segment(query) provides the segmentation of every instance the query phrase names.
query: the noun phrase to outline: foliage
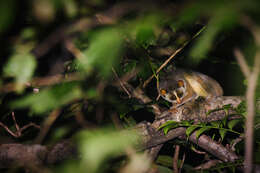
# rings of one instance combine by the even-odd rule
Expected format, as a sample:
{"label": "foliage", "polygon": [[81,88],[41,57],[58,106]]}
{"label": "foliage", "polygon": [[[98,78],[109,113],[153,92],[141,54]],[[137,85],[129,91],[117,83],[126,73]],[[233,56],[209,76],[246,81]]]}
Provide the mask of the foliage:
{"label": "foliage", "polygon": [[[176,1],[166,0],[161,3],[153,1],[149,4],[143,2],[96,0],[43,0],[21,1],[0,1],[1,76],[0,81],[0,122],[4,124],[10,129],[16,129],[18,124],[45,124],[47,120],[52,119],[50,112],[60,110],[59,117],[47,126],[43,145],[68,138],[72,138],[78,145],[81,158],[50,167],[49,172],[115,172],[146,172],[151,166],[151,162],[143,152],[137,152],[135,148],[140,139],[135,132],[122,132],[116,128],[133,126],[142,121],[154,121],[154,115],[150,107],[154,103],[169,108],[170,104],[162,99],[156,100],[158,78],[156,71],[177,49],[183,48],[164,68],[159,74],[164,73],[174,66],[194,69],[214,77],[223,87],[226,95],[244,95],[247,85],[233,54],[233,50],[238,47],[246,57],[249,65],[253,66],[253,58],[259,49],[256,45],[252,32],[243,22],[244,17],[248,17],[259,28],[259,13],[260,1],[256,0],[242,1],[234,1],[216,0],[210,1],[200,0],[195,2],[189,1]],[[169,130],[179,127],[187,127],[186,135],[190,136],[195,130],[197,139],[201,134],[207,134],[213,139],[219,139],[224,144],[231,144],[237,136],[243,135],[245,118],[229,120],[226,118],[220,121],[205,123],[201,122],[196,124],[190,121],[175,122],[170,120],[161,126],[166,135]],[[145,94],[153,99],[150,103],[143,104],[126,92],[132,89],[127,87],[122,89],[126,82],[135,87],[141,86],[152,74],[156,79],[150,82],[144,90]],[[163,149],[155,163],[160,172],[172,172],[172,146],[171,149]],[[11,139],[17,142],[32,145],[39,134],[34,128],[28,128],[19,139]],[[195,153],[186,156],[183,170],[187,172],[197,165],[202,164],[206,159],[194,163],[193,157],[200,157]],[[229,105],[209,112],[224,110],[227,116],[230,108],[246,118],[245,103],[241,103],[237,108],[233,108]],[[237,163],[223,163],[208,171],[229,170],[238,165]],[[10,138],[10,134],[0,125],[0,141],[6,137]],[[236,147],[236,153],[243,155],[242,141]],[[180,143],[185,152],[193,148],[187,143]],[[254,129],[258,131],[260,119],[259,111],[255,119],[256,125]],[[259,154],[259,135],[255,135],[256,150]],[[10,112],[14,112],[17,121],[10,123]],[[255,94],[256,100],[260,95],[260,79]],[[256,157],[256,164],[260,159]],[[177,140],[171,143],[178,144]]]}
{"label": "foliage", "polygon": [[[231,105],[224,105],[223,107],[218,109],[212,110],[207,113],[208,115],[213,112],[221,110],[224,110],[226,114],[226,118],[222,119],[223,120],[208,122],[210,123],[200,122],[194,125],[193,121],[184,121],[178,122],[172,121],[168,121],[160,126],[159,129],[163,129],[164,133],[167,134],[169,130],[179,127],[187,127],[186,132],[187,137],[189,137],[196,129],[196,138],[198,139],[200,135],[201,135],[207,131],[215,129],[217,129],[219,134],[221,138],[221,140],[224,140],[224,138],[227,132],[230,132],[238,135],[242,134],[238,132],[233,130],[234,127],[240,123],[244,121],[245,120],[241,118],[239,119],[228,120],[228,117],[231,117],[232,115],[228,113],[230,109],[233,109]],[[244,104],[244,102],[243,102],[238,105],[239,106],[233,110],[237,110],[236,111],[235,115],[243,115],[241,114],[246,112],[241,112],[241,108]]]}

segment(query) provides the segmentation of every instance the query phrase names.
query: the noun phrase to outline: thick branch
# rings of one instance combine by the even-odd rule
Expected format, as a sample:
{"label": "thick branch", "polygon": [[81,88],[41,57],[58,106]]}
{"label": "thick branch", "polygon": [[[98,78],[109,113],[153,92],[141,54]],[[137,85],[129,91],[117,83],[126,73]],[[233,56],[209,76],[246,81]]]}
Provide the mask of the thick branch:
{"label": "thick branch", "polygon": [[[62,143],[56,144],[53,148],[49,149],[42,145],[34,145],[12,144],[4,144],[0,145],[0,168],[12,166],[14,164],[24,166],[51,164],[59,162],[72,157],[76,158],[76,148],[69,142],[67,141]],[[140,123],[135,127],[141,135],[142,139],[143,149],[155,147],[166,142],[175,138],[180,137],[185,135],[185,128],[181,127],[171,130],[165,135],[161,130],[157,130],[160,125],[169,120],[176,120],[174,112],[169,110],[162,113],[162,115],[151,124],[149,123]],[[220,97],[212,100],[208,104],[202,103],[204,102],[199,103],[199,109],[192,109],[189,113],[190,116],[189,119],[208,121],[212,121],[219,120],[225,117],[225,114],[223,110],[218,111],[214,112],[207,116],[203,115],[208,111],[217,107],[222,107],[223,105],[230,104],[235,107],[242,101],[242,97]],[[201,135],[197,140],[194,134],[189,137],[190,141],[195,143],[205,150],[212,154],[218,158],[223,161],[235,161],[238,157],[234,153],[222,145],[217,143],[210,138],[205,135]],[[183,106],[176,109],[177,113],[175,115],[180,116],[179,112],[184,112],[184,110],[190,108],[191,105],[188,104]],[[198,111],[203,112],[202,117],[194,116]],[[184,114],[185,116],[181,117],[181,119],[185,119],[189,114]],[[214,105],[217,103],[218,106]]]}
{"label": "thick branch", "polygon": [[0,145],[0,168],[6,168],[14,166],[20,166],[29,168],[37,166],[42,166],[48,164],[55,164],[70,158],[76,158],[76,152],[77,154],[76,147],[69,141],[66,141],[58,143],[48,150],[46,146],[36,144],[34,145],[16,144],[18,143],[10,144],[4,144]]}

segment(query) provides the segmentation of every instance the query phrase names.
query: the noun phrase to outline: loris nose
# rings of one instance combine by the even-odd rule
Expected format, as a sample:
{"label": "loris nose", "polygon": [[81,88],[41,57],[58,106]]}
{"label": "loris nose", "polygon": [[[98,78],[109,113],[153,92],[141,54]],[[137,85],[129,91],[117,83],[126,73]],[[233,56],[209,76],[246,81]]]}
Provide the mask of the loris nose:
{"label": "loris nose", "polygon": [[175,95],[177,103],[180,104],[181,102],[181,100],[177,94],[175,90],[173,92],[174,96]]}

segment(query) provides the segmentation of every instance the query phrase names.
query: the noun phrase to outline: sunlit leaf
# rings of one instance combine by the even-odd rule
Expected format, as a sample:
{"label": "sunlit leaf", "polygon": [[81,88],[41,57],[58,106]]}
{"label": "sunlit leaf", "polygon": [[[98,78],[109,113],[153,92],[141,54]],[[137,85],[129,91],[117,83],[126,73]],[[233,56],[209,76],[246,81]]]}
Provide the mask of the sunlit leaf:
{"label": "sunlit leaf", "polygon": [[172,120],[168,121],[164,123],[158,128],[159,130],[169,125],[179,124],[177,123],[179,122],[174,121],[170,121]]}
{"label": "sunlit leaf", "polygon": [[138,31],[137,30],[136,39],[137,44],[138,44],[146,49],[149,46],[153,44],[155,44],[155,36],[153,30],[154,29],[150,27],[152,26],[146,25],[148,26],[143,25],[145,26],[140,27]]}
{"label": "sunlit leaf", "polygon": [[78,11],[75,0],[67,0],[62,2],[64,2],[65,9],[68,16],[72,18],[73,17],[77,15]]}
{"label": "sunlit leaf", "polygon": [[81,90],[76,83],[66,83],[47,89],[43,90],[36,94],[31,94],[13,102],[11,105],[16,108],[21,108],[30,107],[33,112],[38,113],[42,113],[58,107],[66,104],[76,99],[82,98],[83,94]]}
{"label": "sunlit leaf", "polygon": [[201,136],[200,135],[207,131],[211,129],[210,127],[204,127],[200,128],[200,129],[196,131],[196,137],[197,139]]}
{"label": "sunlit leaf", "polygon": [[118,155],[124,151],[129,147],[134,145],[137,144],[138,138],[138,136],[132,131],[120,131],[122,132],[112,130],[110,129],[100,129],[102,130],[88,131],[84,131],[80,133],[78,137],[79,137],[80,145],[79,150],[81,151],[82,155],[81,154],[82,159],[80,167],[82,171],[88,170],[89,173],[100,171],[101,171],[102,164],[108,157],[110,158]]}
{"label": "sunlit leaf", "polygon": [[196,126],[191,126],[187,128],[186,131],[186,135],[189,137],[191,134],[192,133],[199,127]]}
{"label": "sunlit leaf", "polygon": [[174,128],[178,127],[178,124],[171,124],[173,125],[169,125],[163,128],[164,134],[167,134],[169,130],[173,129]]}
{"label": "sunlit leaf", "polygon": [[91,70],[95,70],[99,72],[102,76],[107,76],[111,73],[111,69],[113,65],[115,65],[118,61],[119,55],[123,48],[122,45],[122,36],[120,36],[119,31],[120,30],[112,29],[105,29],[103,30],[98,32],[91,37],[90,45],[88,49],[87,49],[83,52],[83,56],[79,58],[79,62],[81,66],[82,69],[88,74]]}
{"label": "sunlit leaf", "polygon": [[227,131],[224,129],[220,129],[219,132],[222,140],[223,140],[225,136]]}
{"label": "sunlit leaf", "polygon": [[[36,61],[33,55],[29,53],[18,53],[12,56],[11,56],[9,60],[4,68],[4,75],[10,77],[14,77],[18,85],[20,85],[24,84],[30,80],[33,75],[34,71],[36,67]],[[19,89],[21,89],[20,87]]]}

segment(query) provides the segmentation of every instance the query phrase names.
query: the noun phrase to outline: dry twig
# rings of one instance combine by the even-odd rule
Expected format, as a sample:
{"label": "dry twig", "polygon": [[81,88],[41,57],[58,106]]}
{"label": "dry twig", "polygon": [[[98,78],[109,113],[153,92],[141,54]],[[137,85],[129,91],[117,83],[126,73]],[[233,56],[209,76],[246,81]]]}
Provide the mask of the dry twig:
{"label": "dry twig", "polygon": [[22,132],[26,129],[30,127],[34,127],[40,129],[40,126],[37,125],[33,123],[32,122],[26,125],[21,128],[20,127],[16,121],[15,116],[13,111],[11,114],[16,128],[16,132],[12,132],[8,127],[1,122],[0,121],[0,126],[4,128],[7,132],[13,136],[13,137],[18,138],[22,136]]}
{"label": "dry twig", "polygon": [[[156,71],[156,75],[172,60],[176,55],[186,47],[187,44],[188,46],[188,43],[197,37],[206,27],[205,26],[197,32],[191,39],[192,40],[187,41],[178,49],[160,66]],[[151,76],[144,82],[143,87],[144,88],[146,87],[149,82],[154,78],[152,77],[156,77],[153,75]]]}
{"label": "dry twig", "polygon": [[[26,87],[36,87],[36,88],[40,87],[49,86],[57,84],[64,82],[69,82],[74,81],[81,80],[81,78],[79,74],[77,73],[74,73],[70,74],[65,77],[64,76],[64,75],[59,74],[51,76],[43,77],[39,78],[39,77],[34,78],[29,82],[26,85]],[[17,84],[13,83],[8,83],[0,88],[0,92],[5,93],[12,92],[16,90],[15,85]]]}
{"label": "dry twig", "polygon": [[193,169],[196,170],[203,170],[208,169],[215,166],[220,163],[223,163],[219,160],[211,160],[198,166]]}
{"label": "dry twig", "polygon": [[129,98],[131,98],[131,95],[127,89],[124,85],[122,81],[121,80],[113,67],[112,66],[112,70],[117,80],[119,81],[120,85],[125,92],[126,92]]}
{"label": "dry twig", "polygon": [[[255,107],[255,92],[257,84],[258,76],[260,69],[260,52],[259,50],[256,52],[254,66],[251,72],[249,69],[250,69],[246,62],[246,61],[240,50],[236,49],[234,51],[235,56],[237,59],[238,63],[248,82],[248,85],[246,93],[247,109],[247,114],[246,123],[245,134],[246,138],[245,147],[245,172],[250,173],[252,170],[253,148],[253,127],[254,123]],[[250,29],[254,36],[258,47],[259,45],[260,47],[260,39],[259,37],[260,29],[255,27],[254,25],[249,18],[243,18],[243,22],[245,26],[249,29]]]}
{"label": "dry twig", "polygon": [[35,144],[39,144],[42,143],[43,140],[49,131],[50,128],[54,122],[58,117],[60,114],[60,109],[55,109],[57,110],[53,110],[47,118],[43,124],[43,126],[39,134],[35,140],[34,142]]}
{"label": "dry twig", "polygon": [[173,165],[174,173],[178,173],[179,172],[178,167],[178,161],[180,149],[180,146],[179,145],[175,145],[175,150],[173,160]]}

